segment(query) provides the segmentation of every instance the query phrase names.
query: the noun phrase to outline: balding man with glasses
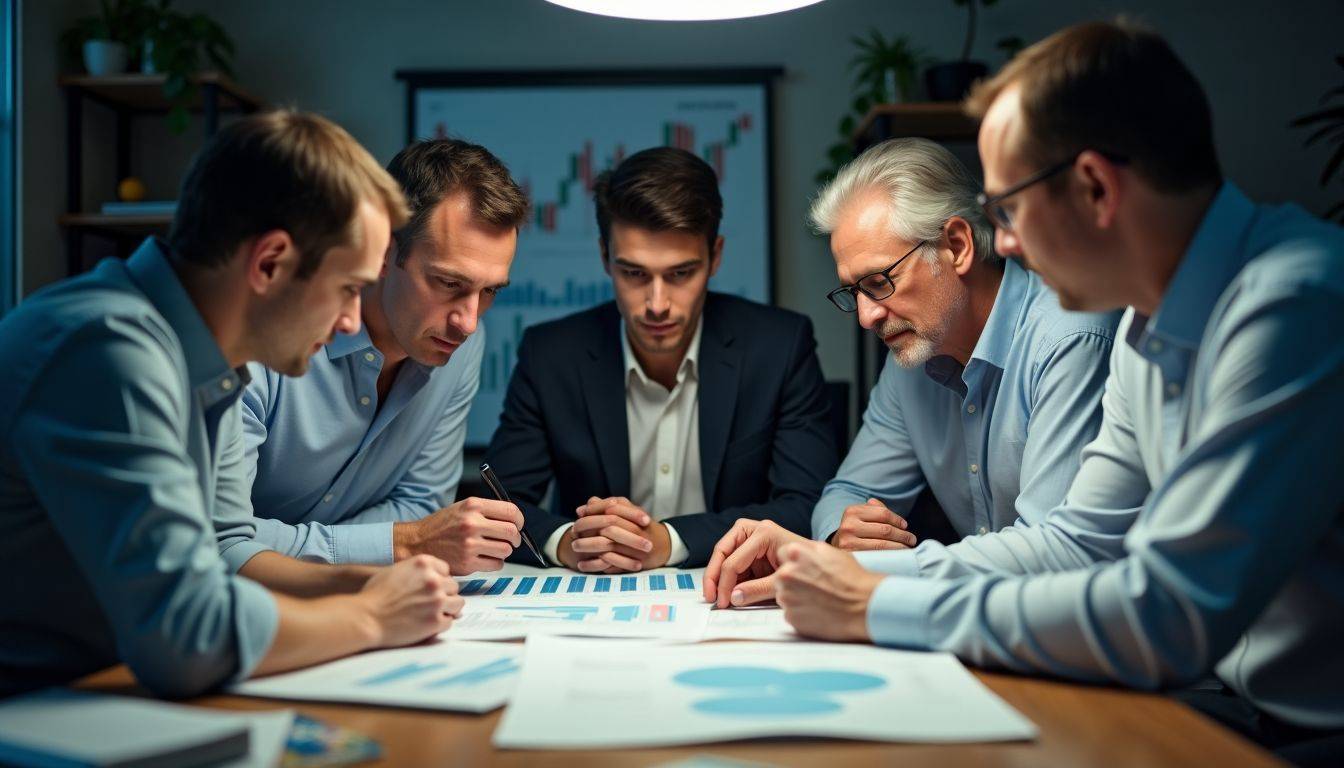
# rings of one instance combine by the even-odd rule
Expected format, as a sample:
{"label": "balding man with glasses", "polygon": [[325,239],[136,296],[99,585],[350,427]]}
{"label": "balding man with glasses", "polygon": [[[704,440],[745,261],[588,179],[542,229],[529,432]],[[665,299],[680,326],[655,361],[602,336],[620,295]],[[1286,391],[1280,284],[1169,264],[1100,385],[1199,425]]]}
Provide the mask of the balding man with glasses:
{"label": "balding man with glasses", "polygon": [[[826,485],[812,516],[813,537],[846,550],[911,550],[902,552],[866,552],[858,557],[869,569],[913,575],[936,575],[943,569],[1000,571],[1013,562],[1045,563],[1045,568],[1075,566],[1097,549],[1118,551],[1124,531],[1083,518],[1050,528],[1050,536],[1015,537],[1012,533],[1040,523],[1062,499],[1078,469],[1083,447],[1096,436],[1101,418],[1101,401],[1118,314],[1067,313],[1039,277],[993,252],[993,229],[977,199],[979,184],[946,148],[925,139],[896,139],[873,147],[847,166],[819,194],[810,211],[816,230],[829,235],[841,286],[828,293],[829,300],[883,340],[892,353],[871,396],[860,430],[835,478]],[[766,523],[740,520],[711,561],[709,578],[736,586],[735,566],[752,558],[746,540],[787,535]],[[960,543],[916,540],[909,528],[928,526],[915,502],[927,488],[939,504]],[[741,584],[718,597],[721,605],[750,603],[773,597],[772,577]]]}

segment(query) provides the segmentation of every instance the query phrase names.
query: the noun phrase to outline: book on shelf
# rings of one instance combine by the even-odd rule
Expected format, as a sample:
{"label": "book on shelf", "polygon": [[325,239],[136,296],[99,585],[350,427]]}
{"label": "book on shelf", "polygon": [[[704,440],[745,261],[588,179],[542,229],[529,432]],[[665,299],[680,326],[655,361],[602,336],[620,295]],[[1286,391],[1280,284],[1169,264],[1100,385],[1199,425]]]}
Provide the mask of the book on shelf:
{"label": "book on shelf", "polygon": [[163,201],[107,202],[102,204],[101,213],[107,215],[144,216],[151,215],[174,215],[178,202],[174,200],[165,200]]}

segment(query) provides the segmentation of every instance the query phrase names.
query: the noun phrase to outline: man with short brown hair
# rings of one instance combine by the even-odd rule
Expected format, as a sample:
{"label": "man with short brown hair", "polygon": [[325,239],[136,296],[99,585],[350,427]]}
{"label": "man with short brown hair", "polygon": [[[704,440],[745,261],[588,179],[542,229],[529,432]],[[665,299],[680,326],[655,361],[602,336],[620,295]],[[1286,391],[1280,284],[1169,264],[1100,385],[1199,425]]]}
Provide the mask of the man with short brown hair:
{"label": "man with short brown hair", "polygon": [[210,516],[215,509],[246,503],[247,481],[226,448],[240,429],[237,405],[251,359],[300,375],[312,351],[334,335],[358,330],[360,289],[374,280],[393,225],[405,220],[405,205],[393,181],[345,131],[319,116],[283,111],[246,117],[216,133],[193,162],[184,182],[170,240],[148,239],[127,261],[105,260],[91,273],[58,283],[30,297],[0,323],[0,398],[8,405],[0,415],[0,696],[68,681],[123,660],[143,685],[159,695],[188,696],[246,677],[304,666],[367,649],[417,642],[446,629],[463,606],[445,563],[429,555],[388,569],[347,571],[345,593],[318,600],[295,600],[228,573],[217,549]]}
{"label": "man with short brown hair", "polygon": [[[807,531],[818,493],[839,462],[829,424],[830,407],[817,361],[810,320],[794,313],[707,290],[723,255],[722,202],[715,172],[705,161],[684,150],[661,147],[638,152],[599,177],[594,187],[600,258],[613,283],[615,301],[528,329],[521,342],[499,425],[486,457],[527,517],[528,530],[552,562],[585,572],[635,571],[668,565],[697,566],[706,562],[713,544],[738,518],[771,519],[790,530]],[[540,507],[551,481],[556,485],[550,509]]]}
{"label": "man with short brown hair", "polygon": [[330,571],[297,568],[291,558],[337,565],[394,563],[425,553],[444,559],[454,574],[496,570],[519,543],[523,517],[512,503],[475,497],[453,503],[462,468],[466,418],[477,389],[485,335],[477,322],[506,283],[528,204],[504,165],[485,148],[459,139],[417,141],[397,154],[387,168],[409,200],[410,217],[395,233],[376,282],[362,289],[362,330],[333,339],[311,357],[309,374],[297,380],[256,365],[243,399],[242,461],[253,478],[250,506],[219,509],[216,517],[223,556],[238,572],[277,588],[320,593],[331,590]]}
{"label": "man with short brown hair", "polygon": [[805,543],[755,542],[782,566],[775,574],[778,599],[790,622],[803,634],[952,652],[978,664],[1151,689],[1184,685],[1212,672],[1227,687],[1216,695],[1182,697],[1290,759],[1338,764],[1344,729],[1344,484],[1336,450],[1344,425],[1344,346],[1332,332],[1344,326],[1344,231],[1293,206],[1257,205],[1221,176],[1214,157],[1209,107],[1195,78],[1158,34],[1126,24],[1095,23],[1067,29],[1026,50],[971,101],[985,111],[978,141],[987,180],[981,202],[996,228],[996,249],[1037,271],[1068,308],[1095,311],[1127,306],[1112,356],[1099,437],[1087,447],[1073,485],[1045,524],[1091,517],[1100,533],[1124,533],[1120,551],[1099,550],[1082,566],[1008,560],[991,572],[947,571],[923,580],[866,571],[849,555]]}

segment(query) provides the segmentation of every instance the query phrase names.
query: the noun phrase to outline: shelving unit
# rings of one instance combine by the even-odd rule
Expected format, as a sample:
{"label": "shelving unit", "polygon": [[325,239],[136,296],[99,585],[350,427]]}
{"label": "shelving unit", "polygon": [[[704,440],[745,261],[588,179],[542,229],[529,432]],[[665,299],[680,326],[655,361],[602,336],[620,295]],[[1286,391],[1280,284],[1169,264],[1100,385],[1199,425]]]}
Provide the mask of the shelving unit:
{"label": "shelving unit", "polygon": [[[73,275],[84,270],[83,247],[85,235],[97,235],[113,240],[123,255],[146,236],[167,231],[172,215],[114,215],[82,211],[83,187],[83,163],[82,148],[84,105],[87,100],[109,109],[115,114],[115,168],[118,181],[131,175],[130,149],[133,117],[144,115],[166,114],[171,107],[163,93],[166,74],[128,74],[108,76],[71,75],[58,78],[58,85],[65,93],[67,121],[66,213],[58,217],[58,224],[65,232],[67,273]],[[250,113],[263,108],[265,104],[222,73],[203,72],[194,79],[197,87],[190,109],[202,115],[205,138],[213,135],[218,129],[220,114],[229,112]]]}

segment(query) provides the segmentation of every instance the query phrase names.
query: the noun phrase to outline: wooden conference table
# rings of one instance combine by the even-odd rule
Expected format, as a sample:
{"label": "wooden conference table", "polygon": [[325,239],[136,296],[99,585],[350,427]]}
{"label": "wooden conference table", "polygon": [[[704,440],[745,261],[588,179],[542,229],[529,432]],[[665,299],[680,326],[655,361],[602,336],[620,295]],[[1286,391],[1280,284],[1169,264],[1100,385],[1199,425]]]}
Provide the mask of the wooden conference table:
{"label": "wooden conference table", "polygon": [[[1040,734],[1035,742],[958,745],[920,745],[813,739],[772,739],[654,749],[574,750],[500,750],[492,746],[491,737],[503,710],[477,715],[358,705],[293,702],[215,694],[192,700],[190,704],[226,710],[256,711],[289,707],[314,718],[356,730],[381,742],[384,754],[382,764],[399,766],[460,765],[526,766],[650,766],[701,756],[785,766],[894,765],[911,768],[918,766],[1174,766],[1207,765],[1248,767],[1283,765],[1272,754],[1171,699],[1158,695],[972,670],[983,683],[1038,726]],[[116,666],[80,681],[79,688],[112,693],[143,695],[125,666]],[[535,572],[540,570],[507,565],[504,571]],[[596,728],[602,713],[592,712]]]}

